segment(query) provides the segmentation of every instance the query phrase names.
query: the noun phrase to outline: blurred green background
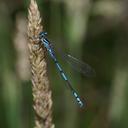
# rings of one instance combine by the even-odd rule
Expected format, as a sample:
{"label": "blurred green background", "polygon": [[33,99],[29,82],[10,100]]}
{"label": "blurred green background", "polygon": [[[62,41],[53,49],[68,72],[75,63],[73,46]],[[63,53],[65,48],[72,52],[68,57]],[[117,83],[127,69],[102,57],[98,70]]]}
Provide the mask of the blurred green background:
{"label": "blurred green background", "polygon": [[[48,64],[49,76],[53,99],[53,120],[57,128],[128,128],[128,100],[127,102],[128,94],[128,61],[127,57],[128,53],[128,4],[127,0],[38,0],[37,2],[43,19],[42,22],[44,26],[44,30],[48,32],[48,38],[54,43],[55,47],[63,49],[63,51],[68,53],[90,64],[96,70],[96,77],[88,78],[72,70],[57,52],[57,56],[73,85],[78,91],[84,100],[85,99],[86,104],[85,108],[81,109],[77,106],[73,97],[65,86],[65,82],[60,77],[52,60],[48,56]],[[32,93],[30,77],[30,67],[28,59],[27,36],[27,14],[29,3],[27,0],[1,0],[0,3],[0,91],[1,89],[0,98],[0,128],[32,128],[34,125],[34,114],[32,106]]]}

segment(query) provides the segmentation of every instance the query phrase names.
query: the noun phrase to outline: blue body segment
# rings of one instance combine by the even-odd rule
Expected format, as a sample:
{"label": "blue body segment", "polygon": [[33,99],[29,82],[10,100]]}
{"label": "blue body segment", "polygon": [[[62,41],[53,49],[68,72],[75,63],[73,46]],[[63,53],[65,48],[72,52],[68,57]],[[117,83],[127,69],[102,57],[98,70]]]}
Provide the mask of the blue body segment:
{"label": "blue body segment", "polygon": [[56,62],[56,65],[62,76],[65,81],[67,81],[68,80],[66,76],[63,71],[58,62]]}
{"label": "blue body segment", "polygon": [[83,108],[83,103],[78,95],[74,90],[73,92],[74,97],[75,96],[77,101],[81,108],[82,106]]}
{"label": "blue body segment", "polygon": [[68,80],[64,73],[63,72],[61,73],[65,81],[66,80],[67,81]]}
{"label": "blue body segment", "polygon": [[45,32],[41,32],[39,35],[39,39],[40,39],[42,43],[49,53],[51,57],[54,61],[56,65],[56,66],[60,73],[63,79],[66,81],[67,85],[71,91],[76,100],[80,107],[83,107],[83,103],[80,98],[76,91],[74,89],[66,76],[61,67],[57,60],[55,55],[54,50],[51,46],[51,45],[50,41],[46,38],[47,33]]}
{"label": "blue body segment", "polygon": [[59,64],[57,62],[56,64],[58,68],[60,72],[61,70],[62,72],[62,70]]}

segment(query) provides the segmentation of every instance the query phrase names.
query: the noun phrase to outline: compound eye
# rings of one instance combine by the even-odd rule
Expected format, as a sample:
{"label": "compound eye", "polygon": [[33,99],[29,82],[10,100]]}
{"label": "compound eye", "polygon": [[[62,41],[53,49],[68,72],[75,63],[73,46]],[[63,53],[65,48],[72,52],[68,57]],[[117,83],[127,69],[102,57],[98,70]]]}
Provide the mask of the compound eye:
{"label": "compound eye", "polygon": [[39,38],[45,37],[47,34],[47,32],[40,32],[39,34]]}
{"label": "compound eye", "polygon": [[39,38],[42,38],[44,36],[43,32],[40,32],[39,34]]}

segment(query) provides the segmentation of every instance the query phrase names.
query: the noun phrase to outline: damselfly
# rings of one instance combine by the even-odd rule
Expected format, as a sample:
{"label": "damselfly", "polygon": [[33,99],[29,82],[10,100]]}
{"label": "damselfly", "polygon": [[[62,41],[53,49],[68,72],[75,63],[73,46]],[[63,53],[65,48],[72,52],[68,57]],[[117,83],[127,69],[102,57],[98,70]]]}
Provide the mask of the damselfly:
{"label": "damselfly", "polygon": [[[55,55],[55,52],[53,47],[51,43],[47,38],[46,36],[47,34],[46,32],[42,32],[39,34],[39,38],[41,42],[47,50],[51,58],[52,58],[56,65],[58,70],[59,70],[60,74],[64,80],[65,80],[67,85],[71,91],[76,100],[80,107],[84,107],[82,106],[84,105],[80,97],[76,91],[72,86],[66,75],[62,69]],[[74,68],[78,70],[80,72],[87,76],[90,76],[95,74],[95,72],[89,65],[85,63],[80,61],[74,57],[72,57],[72,56],[68,54],[69,55],[64,56],[67,61],[72,65],[74,65]]]}

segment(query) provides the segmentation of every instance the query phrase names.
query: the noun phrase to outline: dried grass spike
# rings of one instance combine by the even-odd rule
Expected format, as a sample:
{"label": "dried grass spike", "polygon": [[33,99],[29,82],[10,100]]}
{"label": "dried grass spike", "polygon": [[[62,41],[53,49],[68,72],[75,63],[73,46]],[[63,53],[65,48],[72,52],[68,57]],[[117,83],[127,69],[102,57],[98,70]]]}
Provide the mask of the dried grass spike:
{"label": "dried grass spike", "polygon": [[33,87],[32,85],[33,95],[33,99],[34,103],[33,107],[35,111],[35,128],[54,128],[54,124],[52,122],[52,101],[51,94],[52,94],[49,88],[49,82],[47,74],[47,65],[45,57],[45,50],[43,46],[42,47],[40,43],[37,38],[37,40],[32,37],[38,37],[38,35],[42,30],[43,28],[41,24],[41,19],[37,4],[35,0],[31,0],[30,5],[28,12],[28,31],[29,43],[28,43],[30,55],[29,55],[31,67],[32,77],[32,81]]}

